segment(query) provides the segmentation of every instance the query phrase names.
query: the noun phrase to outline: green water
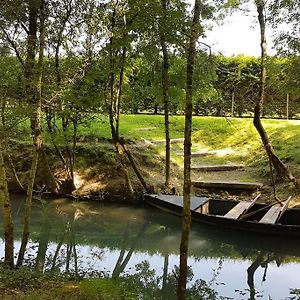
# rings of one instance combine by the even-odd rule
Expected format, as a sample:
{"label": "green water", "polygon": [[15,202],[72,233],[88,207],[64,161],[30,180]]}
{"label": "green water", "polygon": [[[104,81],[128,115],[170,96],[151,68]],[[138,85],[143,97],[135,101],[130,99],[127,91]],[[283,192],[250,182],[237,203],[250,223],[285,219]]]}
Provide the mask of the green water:
{"label": "green water", "polygon": [[[176,267],[179,263],[179,248],[181,231],[181,219],[148,206],[131,206],[104,204],[97,202],[72,202],[66,199],[59,199],[46,202],[35,202],[32,215],[31,233],[25,263],[31,266],[42,265],[45,271],[54,270],[90,277],[109,276],[131,278],[138,287],[143,299],[175,299]],[[300,246],[298,242],[252,236],[214,229],[203,225],[193,225],[190,234],[190,249],[188,263],[190,270],[188,288],[196,293],[195,299],[293,299],[290,293],[292,289],[300,288]],[[15,252],[19,250],[23,213],[22,208],[23,198],[19,196],[13,196],[13,216],[15,224]],[[3,256],[4,245],[2,240],[0,247],[1,256]]]}

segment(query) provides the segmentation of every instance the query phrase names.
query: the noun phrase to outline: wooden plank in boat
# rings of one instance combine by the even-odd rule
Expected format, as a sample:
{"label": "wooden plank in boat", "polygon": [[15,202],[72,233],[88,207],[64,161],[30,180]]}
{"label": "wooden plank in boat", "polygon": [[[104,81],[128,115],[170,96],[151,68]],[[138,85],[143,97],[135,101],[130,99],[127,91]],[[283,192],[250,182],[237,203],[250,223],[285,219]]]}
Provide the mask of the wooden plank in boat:
{"label": "wooden plank in boat", "polygon": [[288,207],[289,202],[291,198],[290,196],[283,204],[283,206],[280,206],[280,204],[277,204],[271,207],[268,211],[262,218],[259,222],[260,223],[274,224],[279,220],[282,215],[286,210]]}
{"label": "wooden plank in boat", "polygon": [[[166,195],[160,194],[158,195],[154,194],[150,194],[152,195],[147,195],[149,196],[174,205],[181,207],[183,207],[183,196],[171,195]],[[192,196],[191,198],[190,209],[193,210],[197,209],[197,208],[206,203],[209,201],[209,198],[203,197],[198,197]]]}
{"label": "wooden plank in boat", "polygon": [[194,187],[207,188],[229,189],[251,190],[254,190],[262,188],[263,185],[264,184],[255,182],[256,183],[248,182],[249,183],[241,182],[228,182],[208,181],[193,181],[192,184]]}
{"label": "wooden plank in boat", "polygon": [[244,165],[238,164],[227,164],[223,165],[197,165],[191,166],[191,169],[199,171],[213,172],[218,171],[227,171],[240,169],[244,168]]}
{"label": "wooden plank in boat", "polygon": [[260,193],[254,200],[250,201],[241,201],[228,212],[224,217],[230,218],[233,219],[238,219],[242,214],[247,212],[255,203],[260,196]]}

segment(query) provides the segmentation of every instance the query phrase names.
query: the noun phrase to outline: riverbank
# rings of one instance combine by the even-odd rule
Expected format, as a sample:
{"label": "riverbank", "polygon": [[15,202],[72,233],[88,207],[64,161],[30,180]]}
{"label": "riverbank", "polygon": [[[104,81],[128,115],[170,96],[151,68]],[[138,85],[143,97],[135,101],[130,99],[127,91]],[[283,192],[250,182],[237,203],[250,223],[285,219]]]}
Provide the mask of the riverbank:
{"label": "riverbank", "polygon": [[[243,163],[246,167],[242,170],[226,172],[201,172],[193,171],[192,175],[194,179],[217,180],[226,180],[248,182],[262,182],[265,186],[262,199],[267,200],[273,192],[268,161],[258,135],[253,127],[251,119],[222,118],[206,117],[195,117],[193,121],[193,132],[192,137],[193,145],[192,152],[221,150],[218,155],[194,157],[192,163],[205,165]],[[131,196],[128,191],[121,165],[116,162],[115,149],[109,138],[110,134],[107,117],[94,117],[90,122],[79,127],[77,141],[75,165],[75,181],[76,189],[73,193],[73,197],[99,199],[114,199],[118,201],[127,201]],[[172,192],[164,187],[164,145],[162,141],[164,137],[164,121],[163,116],[144,115],[122,115],[120,126],[121,135],[126,139],[128,146],[141,173],[145,180],[157,192]],[[295,175],[300,175],[300,151],[297,146],[300,141],[300,121],[272,120],[263,120],[271,141],[278,155],[288,164]],[[180,154],[184,151],[182,140],[184,129],[184,118],[180,116],[172,116],[170,120],[170,135],[172,139],[179,139],[171,145],[171,186],[175,192],[180,194],[182,190],[183,158]],[[10,141],[10,152],[17,172],[22,182],[26,183],[30,163],[31,151],[30,140],[23,137],[29,137],[28,127],[23,124],[15,136]],[[51,170],[59,180],[63,180],[64,172],[59,160],[56,155],[50,137],[44,134],[44,146]],[[297,195],[291,183],[285,182],[276,184],[278,196],[284,198],[290,195]],[[143,189],[131,166],[125,158],[129,175],[134,189],[138,198]],[[15,191],[17,186],[8,167],[11,191]],[[218,191],[195,190],[194,193],[207,194],[218,194]],[[38,175],[36,185],[42,188],[43,170]],[[221,191],[220,196],[228,197],[228,193]],[[240,192],[233,196],[238,197]]]}
{"label": "riverbank", "polygon": [[16,299],[21,300],[32,300],[36,299],[43,300],[50,300],[54,299],[58,300],[62,299],[77,300],[84,300],[88,299],[93,300],[109,300],[113,299],[117,300],[132,299],[136,299],[131,292],[126,291],[125,286],[126,282],[119,279],[104,278],[94,279],[82,279],[73,277],[69,274],[49,273],[45,273],[26,268],[22,268],[17,271],[4,268],[0,266],[0,274],[1,278],[0,291],[0,297],[4,300],[12,300]]}

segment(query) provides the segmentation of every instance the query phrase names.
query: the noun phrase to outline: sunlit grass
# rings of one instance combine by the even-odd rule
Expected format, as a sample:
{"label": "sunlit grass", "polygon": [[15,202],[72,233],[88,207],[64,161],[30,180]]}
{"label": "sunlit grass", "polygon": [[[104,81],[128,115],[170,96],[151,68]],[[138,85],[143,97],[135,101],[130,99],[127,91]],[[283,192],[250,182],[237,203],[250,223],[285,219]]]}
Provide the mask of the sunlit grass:
{"label": "sunlit grass", "polygon": [[[230,155],[232,160],[242,160],[249,164],[259,165],[260,161],[265,155],[260,138],[253,125],[251,118],[245,118],[241,119],[237,118],[209,117],[194,117],[193,121],[192,142],[193,140],[192,152],[201,151],[207,149],[211,150],[224,149],[231,149],[237,152],[235,155]],[[276,120],[262,119],[263,123],[273,146],[278,154],[284,161],[295,165],[300,163],[300,149],[298,146],[300,143],[300,121]],[[165,135],[164,130],[164,115],[151,115],[141,114],[139,115],[121,115],[120,120],[120,135],[126,139],[132,141],[145,140],[154,141],[164,139]],[[88,121],[82,122],[78,129],[78,141],[84,142],[93,147],[92,141],[96,143],[102,140],[110,139],[111,135],[108,117],[103,115],[99,116],[93,115]],[[184,137],[184,116],[170,116],[170,136],[172,139]],[[24,122],[20,126],[22,140],[31,141],[29,123]],[[175,152],[183,152],[183,144],[174,144],[172,147],[172,160],[177,163],[182,163],[182,158],[173,156]],[[218,157],[203,158],[204,161],[210,160],[211,163],[223,161],[224,162],[228,161],[228,156]],[[45,142],[49,144],[51,143],[45,124],[44,125],[43,133]],[[165,146],[161,145],[157,145],[159,153],[163,155]]]}

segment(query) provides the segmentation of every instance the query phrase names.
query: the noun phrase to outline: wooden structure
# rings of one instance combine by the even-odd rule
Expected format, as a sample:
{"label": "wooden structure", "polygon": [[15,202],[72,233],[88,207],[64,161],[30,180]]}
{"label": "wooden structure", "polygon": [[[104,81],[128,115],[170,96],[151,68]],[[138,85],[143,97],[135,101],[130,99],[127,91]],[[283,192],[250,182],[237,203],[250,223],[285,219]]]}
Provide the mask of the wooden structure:
{"label": "wooden structure", "polygon": [[250,201],[242,201],[240,202],[235,206],[227,213],[225,215],[226,218],[238,219],[241,215],[247,212],[255,203],[259,198],[261,195],[260,193],[254,200]]}
{"label": "wooden structure", "polygon": [[244,168],[244,165],[238,164],[226,164],[222,165],[192,165],[191,168],[192,170],[210,172],[227,171],[235,170]]}
{"label": "wooden structure", "polygon": [[[192,197],[190,206],[192,219],[193,221],[223,228],[239,231],[274,236],[278,236],[286,238],[295,238],[300,239],[300,209],[292,208],[288,208],[289,199],[285,201],[283,206],[271,205],[256,203],[257,197],[248,204],[243,203],[229,200],[213,199],[202,197]],[[182,212],[183,197],[179,196],[145,194],[145,202],[151,205],[167,211],[173,214],[181,216]],[[268,220],[266,215],[269,215]]]}
{"label": "wooden structure", "polygon": [[[175,139],[170,139],[170,143],[172,144],[181,143],[183,144],[184,142],[184,138],[173,138]],[[152,142],[160,144],[161,143],[166,143],[166,140],[164,139],[160,139],[162,140],[155,140]]]}
{"label": "wooden structure", "polygon": [[[215,155],[217,154],[217,151],[213,150],[211,151],[203,151],[195,152],[191,153],[191,157],[202,157],[206,156]],[[182,156],[184,156],[184,153],[180,152],[181,153],[177,153],[177,155]]]}
{"label": "wooden structure", "polygon": [[275,205],[271,207],[259,222],[262,223],[275,224],[281,217],[288,207],[289,202],[291,198],[290,196],[282,205],[278,204]]}
{"label": "wooden structure", "polygon": [[207,181],[192,181],[192,185],[195,187],[202,188],[208,188],[227,189],[246,190],[257,190],[262,188],[263,184],[262,183],[252,182],[231,182]]}

